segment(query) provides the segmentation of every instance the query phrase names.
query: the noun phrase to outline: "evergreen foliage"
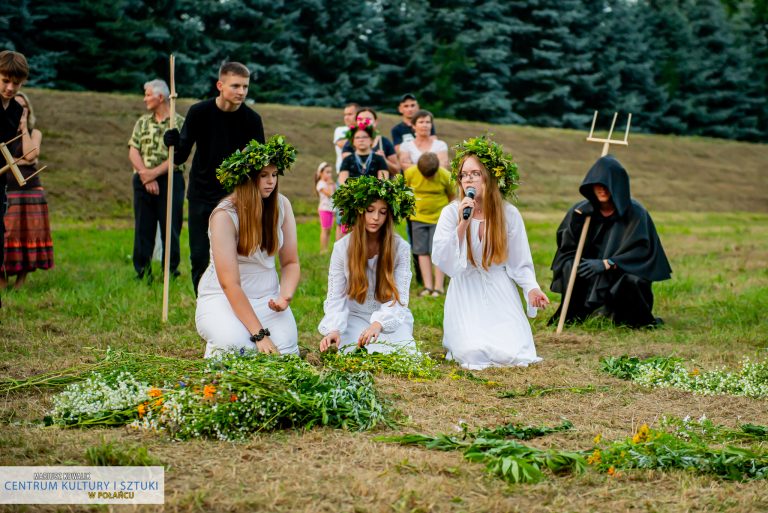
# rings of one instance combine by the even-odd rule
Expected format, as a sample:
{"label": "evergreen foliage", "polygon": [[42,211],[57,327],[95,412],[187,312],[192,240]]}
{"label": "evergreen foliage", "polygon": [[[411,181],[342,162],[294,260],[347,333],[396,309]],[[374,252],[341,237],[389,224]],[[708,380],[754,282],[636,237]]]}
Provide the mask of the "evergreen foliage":
{"label": "evergreen foliage", "polygon": [[168,76],[168,53],[175,53],[179,95],[203,98],[215,95],[218,65],[230,59],[245,63],[252,71],[250,96],[258,102],[337,106],[351,100],[393,112],[402,93],[413,92],[436,116],[544,126],[586,128],[593,110],[633,112],[636,130],[765,141],[768,134],[768,103],[765,92],[768,81],[768,0],[448,0],[371,0],[359,2],[320,0],[118,0],[19,0],[0,4],[0,46],[26,53],[31,65],[30,85],[57,89],[138,92],[145,80]]}

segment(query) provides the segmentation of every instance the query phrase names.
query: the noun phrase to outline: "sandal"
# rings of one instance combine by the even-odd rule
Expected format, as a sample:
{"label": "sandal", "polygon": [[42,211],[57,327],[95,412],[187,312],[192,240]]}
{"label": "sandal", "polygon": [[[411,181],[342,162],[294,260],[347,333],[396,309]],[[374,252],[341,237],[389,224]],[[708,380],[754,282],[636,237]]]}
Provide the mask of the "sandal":
{"label": "sandal", "polygon": [[418,297],[427,297],[433,294],[434,292],[433,290],[428,288],[424,288],[421,292],[418,293]]}
{"label": "sandal", "polygon": [[438,289],[434,289],[432,293],[432,297],[437,297],[441,296],[445,294],[445,291],[443,290]]}

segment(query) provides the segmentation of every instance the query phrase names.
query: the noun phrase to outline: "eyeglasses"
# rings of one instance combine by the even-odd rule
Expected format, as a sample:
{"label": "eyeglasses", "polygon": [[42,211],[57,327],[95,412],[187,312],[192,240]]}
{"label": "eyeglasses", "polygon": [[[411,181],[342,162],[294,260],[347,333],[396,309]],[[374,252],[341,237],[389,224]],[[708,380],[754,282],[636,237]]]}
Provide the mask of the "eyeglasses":
{"label": "eyeglasses", "polygon": [[459,173],[458,177],[459,181],[462,181],[469,178],[476,179],[480,179],[482,175],[483,174],[479,171],[470,171],[472,172],[464,173],[465,172]]}

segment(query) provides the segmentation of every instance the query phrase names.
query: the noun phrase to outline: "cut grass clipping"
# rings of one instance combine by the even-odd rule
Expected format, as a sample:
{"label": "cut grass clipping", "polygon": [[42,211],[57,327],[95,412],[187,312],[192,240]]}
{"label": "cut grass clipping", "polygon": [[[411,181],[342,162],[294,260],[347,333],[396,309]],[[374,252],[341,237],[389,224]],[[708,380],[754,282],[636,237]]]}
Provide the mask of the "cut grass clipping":
{"label": "cut grass clipping", "polygon": [[543,450],[527,446],[512,439],[526,440],[571,429],[573,424],[565,420],[561,425],[554,427],[524,427],[513,423],[494,429],[482,429],[475,432],[468,432],[465,423],[461,425],[462,434],[455,436],[443,434],[435,436],[417,434],[377,437],[377,441],[398,443],[402,445],[419,445],[429,449],[448,451],[461,451],[465,459],[473,462],[484,463],[488,472],[501,478],[510,483],[530,483],[537,482],[544,478],[544,471],[548,470],[554,474],[583,472],[586,466],[585,456],[578,452],[554,450]]}
{"label": "cut grass clipping", "polygon": [[380,423],[388,423],[387,409],[375,391],[371,374],[363,372],[349,373],[331,370],[321,372],[296,356],[272,357],[256,353],[246,352],[200,362],[201,367],[186,375],[169,373],[160,381],[143,372],[135,373],[119,366],[92,373],[84,380],[69,384],[64,391],[53,397],[54,408],[45,423],[68,427],[109,426],[128,425],[137,429],[165,432],[174,439],[209,438],[224,440],[243,439],[257,432],[288,428],[309,428],[318,425],[354,430],[368,430]]}
{"label": "cut grass clipping", "polygon": [[768,361],[753,362],[745,358],[740,369],[736,371],[729,371],[725,368],[711,371],[701,371],[695,367],[689,370],[680,358],[668,357],[654,357],[643,359],[625,355],[618,357],[601,358],[601,370],[622,379],[630,380],[645,386],[661,388],[675,388],[703,395],[717,395],[721,394],[754,398],[768,398]]}

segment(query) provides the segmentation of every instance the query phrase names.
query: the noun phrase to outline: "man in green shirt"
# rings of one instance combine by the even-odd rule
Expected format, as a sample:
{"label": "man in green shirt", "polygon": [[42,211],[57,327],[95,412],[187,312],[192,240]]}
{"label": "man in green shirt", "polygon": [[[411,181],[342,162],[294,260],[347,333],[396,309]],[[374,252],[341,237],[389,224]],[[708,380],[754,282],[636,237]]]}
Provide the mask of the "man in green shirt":
{"label": "man in green shirt", "polygon": [[[139,279],[151,276],[151,260],[154,248],[156,228],[159,222],[164,253],[165,249],[168,169],[168,150],[163,141],[163,134],[170,127],[169,89],[165,81],[157,79],[144,84],[144,102],[149,113],[141,116],[135,125],[129,143],[129,159],[134,169],[133,180],[133,196],[135,227],[133,257],[134,268]],[[174,277],[179,275],[180,249],[179,238],[183,220],[183,208],[185,184],[183,175],[184,165],[175,166],[173,180],[170,271]],[[183,125],[184,118],[176,113],[175,124],[179,128]]]}

